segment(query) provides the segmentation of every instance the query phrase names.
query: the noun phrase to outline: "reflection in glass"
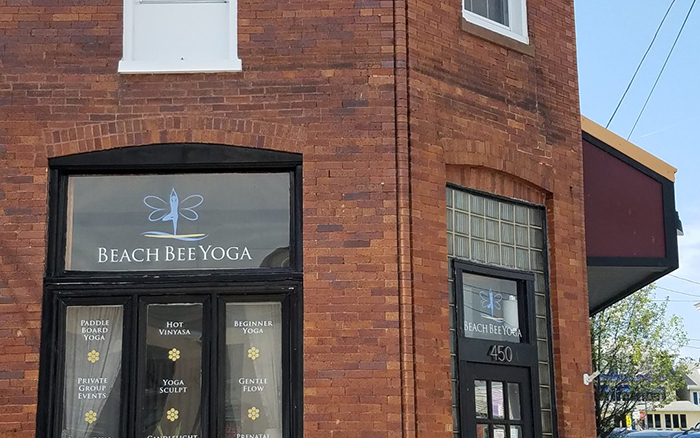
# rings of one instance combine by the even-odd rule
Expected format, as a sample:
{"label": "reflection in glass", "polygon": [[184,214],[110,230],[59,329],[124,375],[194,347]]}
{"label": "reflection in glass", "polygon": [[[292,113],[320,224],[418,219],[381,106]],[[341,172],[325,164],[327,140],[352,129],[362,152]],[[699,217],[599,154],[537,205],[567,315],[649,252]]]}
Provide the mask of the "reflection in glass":
{"label": "reflection in glass", "polygon": [[510,429],[510,438],[521,438],[522,436],[522,431],[521,426],[511,426]]}
{"label": "reflection in glass", "polygon": [[507,4],[507,0],[488,0],[488,18],[493,20],[506,26],[508,26]]}
{"label": "reflection in glass", "polygon": [[491,394],[492,414],[492,418],[499,419],[505,418],[504,390],[502,382],[491,382]]}
{"label": "reflection in glass", "polygon": [[291,175],[287,172],[274,173],[207,173],[140,175],[76,175],[68,178],[68,192],[65,269],[75,271],[127,271],[217,269],[252,269],[260,267],[288,267],[290,251],[290,195]]}
{"label": "reflection in glass", "polygon": [[484,424],[480,424],[478,425],[477,426],[477,438],[489,438],[489,432],[488,425]]}
{"label": "reflection in glass", "polygon": [[193,435],[201,437],[202,431],[201,400],[202,372],[202,348],[203,304],[152,304],[147,306],[145,394],[143,399],[144,437]]}
{"label": "reflection in glass", "polygon": [[502,425],[495,425],[493,431],[493,437],[496,438],[506,438],[506,426]]}
{"label": "reflection in glass", "polygon": [[486,381],[480,380],[475,380],[475,394],[476,416],[478,418],[488,418],[488,407],[487,390],[487,386]]}
{"label": "reflection in glass", "polygon": [[464,317],[463,324],[463,335],[466,337],[500,341],[521,342],[521,331],[519,325],[519,312],[517,282],[512,280],[499,279],[465,272],[462,276],[463,312]]}
{"label": "reflection in glass", "polygon": [[508,393],[509,415],[509,420],[521,420],[521,409],[520,386],[518,383],[508,383]]}
{"label": "reflection in glass", "polygon": [[70,306],[66,311],[64,382],[63,404],[64,408],[61,437],[84,438],[99,436],[116,438],[121,436],[120,424],[122,348],[123,328],[123,308],[119,306]]}
{"label": "reflection in glass", "polygon": [[282,438],[282,344],[281,303],[227,303],[226,308],[226,329],[225,338],[226,346],[225,369],[226,374],[224,407],[225,411],[225,438],[234,438],[246,436],[264,436],[268,438]]}

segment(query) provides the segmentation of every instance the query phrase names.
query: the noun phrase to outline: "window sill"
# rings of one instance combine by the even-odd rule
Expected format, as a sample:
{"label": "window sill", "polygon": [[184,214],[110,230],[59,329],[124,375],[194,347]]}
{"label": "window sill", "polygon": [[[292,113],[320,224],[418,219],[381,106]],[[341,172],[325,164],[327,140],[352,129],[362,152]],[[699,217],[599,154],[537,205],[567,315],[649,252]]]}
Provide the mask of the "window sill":
{"label": "window sill", "polygon": [[467,20],[466,18],[462,17],[461,22],[461,29],[466,32],[482,39],[528,56],[533,57],[535,53],[534,46],[516,40],[503,34],[486,28],[480,25]]}
{"label": "window sill", "polygon": [[132,61],[120,60],[118,67],[118,73],[123,74],[163,74],[186,73],[203,73],[226,72],[238,72],[242,71],[242,63],[240,59],[231,60],[204,62],[177,62],[170,61],[166,62],[150,61]]}

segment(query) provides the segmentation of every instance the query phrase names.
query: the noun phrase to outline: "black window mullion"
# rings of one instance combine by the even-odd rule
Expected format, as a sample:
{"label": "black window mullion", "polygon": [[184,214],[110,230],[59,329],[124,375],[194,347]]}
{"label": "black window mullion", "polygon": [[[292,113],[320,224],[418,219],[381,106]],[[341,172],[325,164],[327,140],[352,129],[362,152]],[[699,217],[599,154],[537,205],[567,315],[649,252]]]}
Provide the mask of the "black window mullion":
{"label": "black window mullion", "polygon": [[55,389],[54,395],[55,399],[54,406],[59,406],[60,408],[53,411],[52,424],[52,437],[58,437],[61,432],[61,424],[64,413],[65,407],[63,400],[63,395],[65,387],[65,340],[67,303],[65,301],[56,299],[56,306],[57,315],[56,320],[56,345],[61,346],[57,349],[54,381],[57,384],[53,385]]}
{"label": "black window mullion", "polygon": [[504,422],[506,429],[506,438],[510,438],[510,428],[511,424],[509,412],[509,405],[510,403],[508,391],[508,384],[507,380],[502,382],[503,388],[503,392],[504,414]]}
{"label": "black window mullion", "polygon": [[122,419],[122,423],[125,433],[128,438],[136,438],[135,422],[129,423],[128,419],[134,419],[136,414],[136,407],[137,403],[132,403],[137,393],[137,376],[135,364],[139,362],[134,362],[131,358],[138,357],[139,345],[138,329],[138,299],[132,296],[128,298],[125,308],[124,320],[125,324],[124,340],[129,340],[129,344],[123,350],[122,382],[127,389],[124,393],[124,397],[122,403],[128,405],[123,409],[129,413]]}
{"label": "black window mullion", "polygon": [[492,408],[492,384],[491,380],[486,380],[487,396],[487,415],[489,420],[494,420],[494,418]]}
{"label": "black window mullion", "polygon": [[220,305],[215,292],[212,292],[209,296],[209,318],[204,321],[205,328],[210,334],[209,367],[208,365],[209,382],[208,386],[209,390],[209,396],[207,399],[206,408],[208,413],[207,417],[209,426],[206,432],[209,437],[223,436],[218,433],[218,423],[217,423],[219,408],[218,399],[219,387],[218,383],[220,380],[218,358],[221,354],[220,338],[219,309]]}
{"label": "black window mullion", "polygon": [[[226,301],[224,296],[218,296],[216,302],[217,303],[216,314],[218,321],[223,321],[223,324],[217,323],[216,330],[218,335],[217,344],[217,354],[213,364],[216,368],[217,381],[226,382],[225,358],[226,344],[226,336],[225,338],[226,328],[225,324],[226,318],[225,312],[226,310]],[[215,402],[215,409],[212,409],[212,413],[215,417],[216,436],[225,436],[225,414],[224,410],[225,402],[225,391],[219,389],[218,384],[213,393],[216,397]]]}

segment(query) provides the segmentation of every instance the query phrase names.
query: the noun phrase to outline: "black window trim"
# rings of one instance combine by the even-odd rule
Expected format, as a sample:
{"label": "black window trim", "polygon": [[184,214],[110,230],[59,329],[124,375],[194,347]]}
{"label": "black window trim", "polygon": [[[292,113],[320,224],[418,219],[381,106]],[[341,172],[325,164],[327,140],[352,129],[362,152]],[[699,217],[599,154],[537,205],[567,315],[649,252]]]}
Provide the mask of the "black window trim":
{"label": "black window trim", "polygon": [[[530,387],[527,391],[531,393],[529,401],[533,414],[540,413],[539,364],[537,350],[534,281],[534,273],[486,265],[453,258],[451,264],[454,282],[455,302],[456,353],[458,361],[458,383],[460,414],[460,429],[462,436],[469,431],[465,429],[477,421],[469,416],[471,412],[466,412],[472,404],[468,401],[463,399],[469,391],[468,385],[474,381],[473,365],[509,366],[515,368],[526,369],[530,379]],[[462,285],[461,272],[509,280],[518,281],[519,308],[521,324],[525,321],[522,343],[502,341],[468,338],[462,335],[463,310]],[[508,364],[493,362],[488,355],[489,346],[501,344],[509,346],[513,351],[513,361]],[[538,415],[531,425],[533,437],[540,437],[542,428]]]}
{"label": "black window trim", "polygon": [[[528,364],[537,362],[537,347],[535,331],[535,313],[534,274],[522,271],[511,270],[478,264],[457,259],[453,259],[455,290],[456,315],[457,319],[456,330],[458,337],[458,358],[465,361],[492,363],[486,354],[490,346],[496,344],[506,344],[512,348],[514,355],[513,364]],[[520,343],[505,341],[489,340],[465,337],[463,333],[464,314],[462,288],[462,273],[466,273],[507,280],[516,281],[518,292],[519,321],[523,338]]]}
{"label": "black window trim", "polygon": [[[259,301],[274,300],[282,303],[283,345],[283,438],[303,437],[303,305],[302,208],[302,154],[215,144],[182,143],[135,146],[49,159],[49,190],[48,243],[42,313],[36,438],[53,437],[59,431],[62,412],[56,408],[63,395],[57,383],[63,381],[63,353],[58,347],[63,338],[62,311],[67,303],[89,303],[93,305],[124,302],[125,330],[122,371],[122,386],[129,386],[122,394],[122,410],[129,410],[122,420],[126,438],[133,438],[138,431],[135,419],[135,403],[129,402],[138,398],[136,373],[132,364],[140,354],[134,349],[137,344],[137,330],[126,327],[127,314],[132,319],[142,296],[207,297],[213,322],[219,317],[213,310],[219,303],[212,300]],[[68,176],[85,174],[116,174],[221,173],[227,172],[288,172],[290,176],[290,266],[286,268],[270,268],[222,270],[110,272],[65,272],[65,249]],[[202,432],[213,438],[222,434],[216,413],[220,395],[207,393],[212,407],[210,427]],[[218,330],[212,330],[209,357],[214,358],[223,340]],[[210,374],[222,371],[218,362],[212,359],[209,365]]]}
{"label": "black window trim", "polygon": [[[45,282],[72,279],[104,280],[134,278],[144,281],[154,278],[160,281],[163,277],[208,277],[230,275],[232,281],[243,276],[268,276],[272,274],[285,274],[301,278],[303,260],[301,239],[302,209],[302,156],[297,154],[230,146],[202,144],[161,144],[109,150],[58,158],[49,161],[49,204],[48,247]],[[286,268],[264,268],[223,270],[219,269],[188,271],[134,271],[130,272],[94,271],[65,271],[65,256],[68,206],[67,193],[68,180],[71,175],[147,175],[189,173],[227,173],[290,173],[290,266]]]}

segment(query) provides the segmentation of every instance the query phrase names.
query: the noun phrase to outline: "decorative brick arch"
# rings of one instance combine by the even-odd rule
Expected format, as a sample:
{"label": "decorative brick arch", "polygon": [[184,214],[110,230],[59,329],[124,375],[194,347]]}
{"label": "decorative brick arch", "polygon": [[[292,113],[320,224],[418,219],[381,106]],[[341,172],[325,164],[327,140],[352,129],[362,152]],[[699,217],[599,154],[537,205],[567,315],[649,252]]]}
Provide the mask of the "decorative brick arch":
{"label": "decorative brick arch", "polygon": [[481,141],[457,140],[443,141],[445,164],[470,167],[480,167],[493,170],[521,180],[548,193],[554,192],[554,182],[556,178],[556,172],[552,164],[552,158],[539,157],[519,150],[515,147],[505,148],[501,145],[493,146]]}
{"label": "decorative brick arch", "polygon": [[57,130],[45,130],[45,139],[48,158],[115,148],[160,143],[212,143],[271,149],[288,152],[301,152],[305,139],[305,134],[301,128],[292,126],[260,121],[242,120],[218,117],[177,115],[171,116],[108,122],[91,125],[85,125]]}

